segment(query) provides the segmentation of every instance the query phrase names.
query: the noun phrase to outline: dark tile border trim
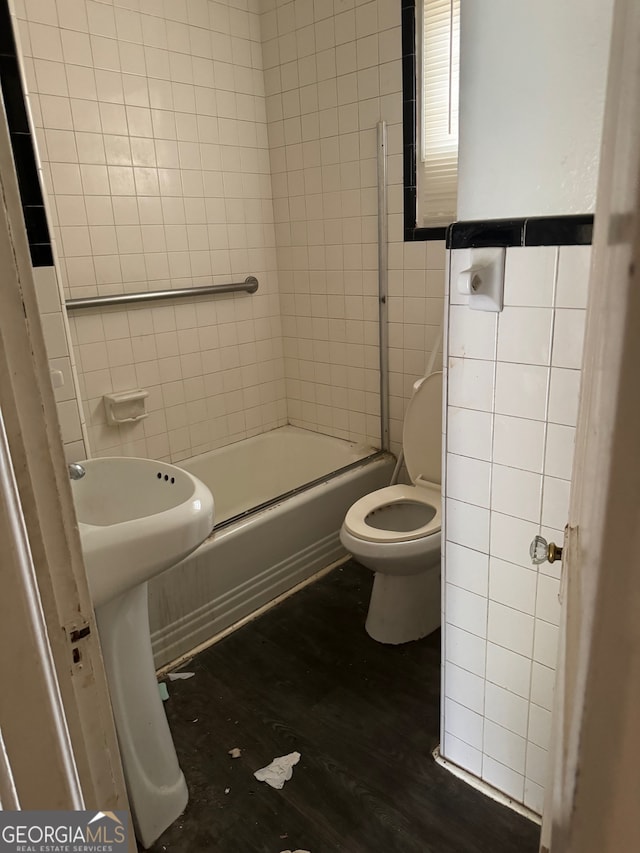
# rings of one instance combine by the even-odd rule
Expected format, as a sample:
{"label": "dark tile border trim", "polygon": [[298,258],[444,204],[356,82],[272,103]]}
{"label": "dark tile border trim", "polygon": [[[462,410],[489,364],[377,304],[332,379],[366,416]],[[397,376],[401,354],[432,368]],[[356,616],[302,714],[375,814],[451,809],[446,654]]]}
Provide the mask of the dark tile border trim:
{"label": "dark tile border trim", "polygon": [[0,87],[9,130],[30,251],[33,267],[53,265],[50,236],[37,167],[34,142],[29,124],[22,85],[12,22],[7,0],[0,0]]}
{"label": "dark tile border trim", "polygon": [[403,134],[404,232],[404,241],[409,241],[445,240],[446,228],[425,228],[417,226],[416,217],[417,193],[417,93],[416,0],[395,0],[401,3],[402,70],[403,90]]}
{"label": "dark tile border trim", "polygon": [[591,245],[594,217],[590,214],[576,215],[469,221],[454,222],[446,231],[447,248],[454,249],[505,246],[579,245]]}
{"label": "dark tile border trim", "polygon": [[594,216],[590,214],[581,215],[526,218],[524,226],[524,246],[547,245],[588,245],[592,244]]}

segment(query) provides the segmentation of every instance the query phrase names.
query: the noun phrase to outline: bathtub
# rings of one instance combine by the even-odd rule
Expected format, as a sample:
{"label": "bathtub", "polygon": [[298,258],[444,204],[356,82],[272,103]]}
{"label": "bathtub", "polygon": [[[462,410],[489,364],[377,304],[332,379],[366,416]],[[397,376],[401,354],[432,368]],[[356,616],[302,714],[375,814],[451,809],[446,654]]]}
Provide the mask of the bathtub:
{"label": "bathtub", "polygon": [[213,493],[215,502],[215,525],[211,535],[191,556],[149,583],[149,613],[154,658],[158,668],[185,654],[346,554],[339,541],[339,531],[347,508],[362,495],[388,484],[394,467],[394,457],[367,446],[355,444],[294,427],[286,426],[179,463],[206,483]]}

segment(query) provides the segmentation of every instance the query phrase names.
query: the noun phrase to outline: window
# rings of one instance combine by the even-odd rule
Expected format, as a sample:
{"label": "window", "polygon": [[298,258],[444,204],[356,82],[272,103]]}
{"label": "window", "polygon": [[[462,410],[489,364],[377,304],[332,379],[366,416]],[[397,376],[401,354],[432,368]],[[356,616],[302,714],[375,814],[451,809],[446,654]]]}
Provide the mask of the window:
{"label": "window", "polygon": [[460,0],[417,0],[422,6],[422,16],[417,16],[417,23],[421,22],[422,48],[422,67],[418,66],[418,90],[421,96],[418,102],[421,106],[417,122],[417,209],[416,224],[420,227],[434,228],[449,225],[456,217],[458,142],[459,56]]}

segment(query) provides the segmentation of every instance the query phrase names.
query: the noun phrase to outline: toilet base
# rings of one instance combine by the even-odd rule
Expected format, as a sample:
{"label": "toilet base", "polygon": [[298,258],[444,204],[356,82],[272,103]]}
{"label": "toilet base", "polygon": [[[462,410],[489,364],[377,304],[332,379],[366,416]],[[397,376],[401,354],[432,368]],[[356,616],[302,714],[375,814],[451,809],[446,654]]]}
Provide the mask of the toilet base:
{"label": "toilet base", "polygon": [[365,628],[368,634],[376,641],[388,644],[400,644],[421,639],[440,627],[441,617],[440,574],[439,565],[423,573],[411,575],[392,575],[376,572]]}

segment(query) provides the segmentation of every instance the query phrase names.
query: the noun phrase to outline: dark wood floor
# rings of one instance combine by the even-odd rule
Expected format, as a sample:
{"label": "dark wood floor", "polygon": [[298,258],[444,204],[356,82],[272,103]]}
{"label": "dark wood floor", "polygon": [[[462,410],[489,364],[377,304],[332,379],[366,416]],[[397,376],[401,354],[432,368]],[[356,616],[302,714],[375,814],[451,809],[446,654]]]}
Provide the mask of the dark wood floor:
{"label": "dark wood floor", "polygon": [[[322,853],[537,853],[539,830],[535,824],[487,798],[435,764],[430,753],[439,741],[440,632],[419,642],[393,648],[376,643],[365,634],[364,623],[372,579],[371,573],[351,561],[196,657],[185,669],[196,671],[193,679],[169,683],[170,699],[165,705],[191,796],[186,812],[150,849],[175,853],[273,853],[299,849]],[[281,792],[254,780],[253,771],[296,749],[303,757]],[[235,746],[243,750],[237,761],[226,754]]]}

